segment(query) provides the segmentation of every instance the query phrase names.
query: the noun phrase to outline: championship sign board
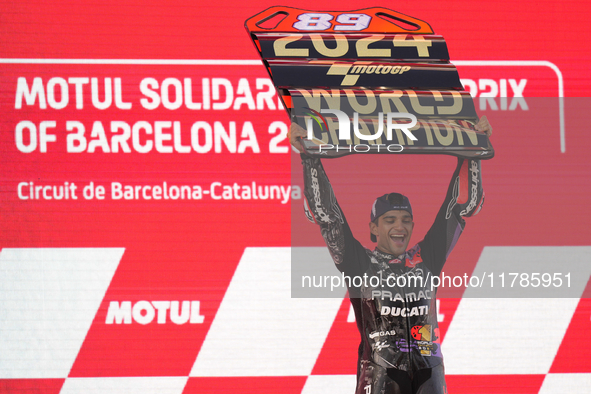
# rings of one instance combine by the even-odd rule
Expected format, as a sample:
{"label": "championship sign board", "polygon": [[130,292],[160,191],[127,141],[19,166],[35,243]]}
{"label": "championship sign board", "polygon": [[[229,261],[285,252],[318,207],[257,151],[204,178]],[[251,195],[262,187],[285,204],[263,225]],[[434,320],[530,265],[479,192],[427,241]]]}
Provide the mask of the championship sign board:
{"label": "championship sign board", "polygon": [[450,62],[446,43],[443,37],[435,34],[427,22],[384,8],[371,8],[347,12],[316,12],[287,7],[272,7],[247,20],[245,25],[293,122],[308,130],[308,138],[302,142],[306,153],[313,156],[331,158],[356,153],[401,153],[446,154],[468,158],[488,159],[494,157],[494,150],[487,136],[473,127],[478,119],[470,94],[464,91],[457,69]]}

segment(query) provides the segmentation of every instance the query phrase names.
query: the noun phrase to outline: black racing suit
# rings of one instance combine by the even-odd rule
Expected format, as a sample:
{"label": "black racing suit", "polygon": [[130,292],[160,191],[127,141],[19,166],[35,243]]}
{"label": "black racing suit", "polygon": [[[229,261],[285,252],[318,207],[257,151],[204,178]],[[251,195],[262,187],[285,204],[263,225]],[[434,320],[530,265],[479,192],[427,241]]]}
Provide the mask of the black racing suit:
{"label": "black racing suit", "polygon": [[462,217],[476,214],[483,202],[479,161],[460,159],[444,202],[432,226],[423,240],[399,256],[365,248],[355,239],[339,206],[320,160],[302,155],[304,178],[305,209],[308,219],[318,224],[337,268],[349,278],[360,277],[361,286],[355,286],[355,280],[348,284],[349,294],[355,313],[357,325],[361,335],[359,353],[356,394],[383,393],[446,393],[436,307],[436,287],[431,287],[431,277],[439,275],[446,260],[464,228],[465,222]]}

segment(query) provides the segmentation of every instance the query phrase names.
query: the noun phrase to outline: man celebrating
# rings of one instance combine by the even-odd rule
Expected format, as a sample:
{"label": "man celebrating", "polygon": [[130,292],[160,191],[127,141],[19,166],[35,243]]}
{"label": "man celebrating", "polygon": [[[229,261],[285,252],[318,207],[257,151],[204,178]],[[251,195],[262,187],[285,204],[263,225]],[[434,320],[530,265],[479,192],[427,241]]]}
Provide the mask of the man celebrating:
{"label": "man celebrating", "polygon": [[[372,205],[369,224],[371,241],[378,243],[374,250],[366,249],[354,238],[335,196],[320,160],[302,154],[304,181],[304,207],[309,220],[318,224],[329,251],[338,269],[349,277],[364,276],[380,278],[380,284],[364,283],[359,287],[349,287],[349,293],[361,339],[359,351],[356,394],[447,394],[436,311],[436,289],[431,289],[431,278],[440,274],[444,264],[465,226],[464,217],[474,216],[481,209],[484,197],[481,180],[480,161],[459,158],[444,201],[432,226],[422,241],[407,250],[414,227],[412,207],[408,198],[400,193],[389,193],[377,198]],[[304,152],[298,138],[306,138],[307,132],[295,123],[290,127],[290,140],[295,149]],[[493,132],[486,118],[482,117],[475,128],[490,136]]]}

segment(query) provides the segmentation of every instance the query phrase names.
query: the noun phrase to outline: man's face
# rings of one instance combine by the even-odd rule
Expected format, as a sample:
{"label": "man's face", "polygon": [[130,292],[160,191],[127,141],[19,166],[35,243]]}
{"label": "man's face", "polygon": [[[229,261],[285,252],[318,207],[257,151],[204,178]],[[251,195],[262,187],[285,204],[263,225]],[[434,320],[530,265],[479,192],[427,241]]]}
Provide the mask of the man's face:
{"label": "man's face", "polygon": [[380,251],[397,256],[405,252],[411,237],[414,226],[413,220],[410,214],[404,210],[392,210],[387,212],[378,218],[377,225],[373,222],[370,223],[370,232],[375,235],[377,239],[377,246]]}

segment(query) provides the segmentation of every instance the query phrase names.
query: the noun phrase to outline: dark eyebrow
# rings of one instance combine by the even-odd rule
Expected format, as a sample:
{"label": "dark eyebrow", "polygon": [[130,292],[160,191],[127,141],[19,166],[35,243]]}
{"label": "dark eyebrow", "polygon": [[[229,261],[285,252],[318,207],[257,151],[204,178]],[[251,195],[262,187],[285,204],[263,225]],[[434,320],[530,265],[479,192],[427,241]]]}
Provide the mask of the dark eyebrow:
{"label": "dark eyebrow", "polygon": [[[394,215],[385,215],[387,216],[383,216],[384,221],[386,219],[394,218],[393,219],[399,218],[398,217],[400,216]],[[406,213],[403,213],[401,219],[405,219],[408,218],[412,219],[412,216],[410,214]]]}

